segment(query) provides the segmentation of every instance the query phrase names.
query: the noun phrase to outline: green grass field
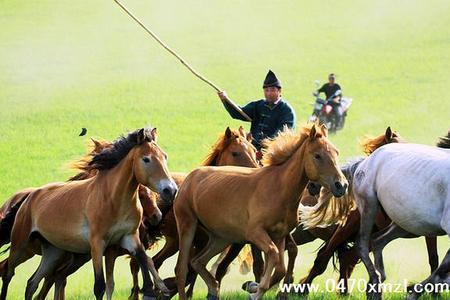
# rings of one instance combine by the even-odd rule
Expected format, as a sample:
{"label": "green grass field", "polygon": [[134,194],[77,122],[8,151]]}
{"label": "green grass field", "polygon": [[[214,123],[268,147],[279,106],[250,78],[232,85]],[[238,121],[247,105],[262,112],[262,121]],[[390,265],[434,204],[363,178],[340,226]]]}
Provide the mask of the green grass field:
{"label": "green grass field", "polygon": [[[127,0],[126,4],[168,43],[199,70],[227,91],[231,98],[240,104],[262,97],[261,83],[269,68],[275,71],[284,84],[284,95],[296,110],[299,122],[305,122],[312,110],[314,79],[325,80],[328,73],[335,72],[345,94],[355,99],[344,130],[331,138],[341,151],[341,160],[362,154],[356,144],[364,134],[379,135],[389,124],[411,142],[432,144],[449,129],[450,109],[448,90],[450,83],[450,2],[446,0],[415,1],[236,1],[147,1]],[[218,135],[229,125],[235,128],[242,123],[230,119],[212,89],[198,80],[154,42],[111,1],[32,1],[0,1],[0,198],[5,200],[18,189],[66,179],[72,173],[65,165],[83,154],[89,137],[112,139],[127,131],[149,124],[158,127],[162,146],[170,156],[169,167],[175,171],[189,171],[199,164]],[[427,276],[429,271],[423,239],[394,241],[384,252],[389,282],[418,281]],[[87,265],[68,280],[67,299],[93,299],[92,265]],[[35,258],[18,268],[10,287],[9,299],[22,299],[27,278],[32,274],[39,260]],[[239,274],[235,267],[223,283],[223,290],[228,299],[245,299],[245,293],[237,292],[242,282],[253,277]],[[119,259],[116,271],[116,299],[126,299],[131,282],[126,259]],[[304,276],[312,264],[319,241],[300,248],[295,279]],[[439,239],[439,253],[441,258],[450,245],[447,236]],[[327,271],[317,282],[323,286],[326,279],[338,277],[330,265]],[[175,260],[171,259],[161,271],[164,276],[172,274]],[[353,277],[367,279],[365,268],[359,264]],[[199,280],[196,295],[201,300],[206,294],[204,283]],[[311,299],[333,299],[336,294],[318,294]],[[77,137],[81,127],[88,127],[87,137]],[[400,299],[401,294],[389,294],[387,299]],[[359,299],[363,295],[356,293],[350,299]]]}

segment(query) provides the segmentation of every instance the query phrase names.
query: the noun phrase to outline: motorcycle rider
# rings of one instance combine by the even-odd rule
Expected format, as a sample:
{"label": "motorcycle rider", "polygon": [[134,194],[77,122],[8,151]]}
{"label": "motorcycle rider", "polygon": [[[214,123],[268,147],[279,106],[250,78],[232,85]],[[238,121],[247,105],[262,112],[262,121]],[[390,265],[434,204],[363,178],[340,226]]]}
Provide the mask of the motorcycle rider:
{"label": "motorcycle rider", "polygon": [[[323,92],[326,96],[327,104],[331,105],[333,109],[333,113],[335,120],[336,127],[340,126],[344,113],[343,108],[341,104],[342,94],[342,90],[340,86],[336,82],[336,75],[332,72],[328,77],[328,83],[324,84],[320,89],[318,89],[314,96],[316,96]],[[336,94],[337,91],[341,91],[339,92]]]}

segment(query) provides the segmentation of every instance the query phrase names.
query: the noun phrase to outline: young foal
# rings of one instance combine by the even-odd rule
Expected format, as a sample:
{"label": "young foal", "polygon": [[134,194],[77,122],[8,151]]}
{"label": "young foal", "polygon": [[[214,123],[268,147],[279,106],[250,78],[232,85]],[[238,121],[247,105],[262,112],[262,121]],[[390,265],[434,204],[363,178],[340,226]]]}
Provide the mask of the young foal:
{"label": "young foal", "polygon": [[345,194],[347,183],[336,162],[338,154],[336,148],[326,139],[327,131],[322,127],[316,129],[314,124],[311,129],[303,128],[299,136],[288,130],[283,132],[274,140],[268,143],[268,148],[265,156],[264,167],[256,169],[235,167],[205,167],[194,170],[186,178],[174,203],[174,208],[179,236],[180,250],[177,266],[177,282],[180,299],[186,299],[185,284],[188,267],[190,249],[199,223],[205,228],[209,238],[207,246],[191,260],[191,264],[194,269],[204,280],[208,287],[208,299],[218,299],[219,289],[218,283],[205,267],[211,258],[222,251],[228,244],[249,242],[254,244],[266,254],[266,263],[263,277],[256,294],[251,295],[252,299],[260,299],[269,287],[277,283],[284,275],[285,270],[283,258],[285,236],[297,225],[299,197],[309,180],[317,181],[331,190],[338,197]]}
{"label": "young foal", "polygon": [[7,274],[2,287],[1,299],[6,299],[7,288],[17,266],[29,258],[28,249],[32,245],[34,236],[42,242],[42,258],[40,266],[26,286],[26,300],[31,298],[41,279],[52,272],[62,258],[66,251],[83,254],[90,253],[93,261],[95,280],[94,292],[97,299],[101,299],[105,289],[102,261],[104,250],[111,245],[119,245],[137,257],[144,274],[144,297],[151,299],[155,296],[148,271],[147,258],[138,236],[137,230],[141,220],[142,208],[138,202],[137,191],[138,185],[142,184],[162,194],[165,201],[172,201],[177,189],[167,170],[166,156],[156,143],[156,129],[143,128],[115,141],[110,149],[106,149],[95,156],[91,162],[99,171],[94,177],[84,180],[50,184],[42,187],[31,193],[18,211],[12,231],[10,255],[8,259]]}

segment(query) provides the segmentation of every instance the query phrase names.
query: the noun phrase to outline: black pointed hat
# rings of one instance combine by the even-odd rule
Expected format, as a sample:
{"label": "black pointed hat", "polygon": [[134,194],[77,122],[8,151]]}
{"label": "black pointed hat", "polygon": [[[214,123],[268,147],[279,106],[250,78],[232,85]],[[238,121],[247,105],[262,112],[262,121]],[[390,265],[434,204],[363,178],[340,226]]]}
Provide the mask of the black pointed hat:
{"label": "black pointed hat", "polygon": [[276,87],[281,88],[281,83],[276,76],[270,69],[267,74],[263,84],[263,88],[270,87]]}

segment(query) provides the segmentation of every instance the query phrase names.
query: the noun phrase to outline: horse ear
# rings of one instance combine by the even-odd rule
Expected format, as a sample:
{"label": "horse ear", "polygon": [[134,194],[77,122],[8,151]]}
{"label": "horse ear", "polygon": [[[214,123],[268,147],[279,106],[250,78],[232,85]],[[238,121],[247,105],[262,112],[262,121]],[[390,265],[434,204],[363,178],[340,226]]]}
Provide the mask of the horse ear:
{"label": "horse ear", "polygon": [[157,132],[157,128],[153,128],[151,132],[151,136],[154,142],[157,142],[158,135]]}
{"label": "horse ear", "polygon": [[94,152],[98,152],[96,153],[100,152],[100,149],[101,151],[103,147],[102,146],[100,142],[93,138],[91,138],[92,143],[93,141],[94,147]]}
{"label": "horse ear", "polygon": [[328,131],[327,127],[323,124],[321,125],[319,126],[321,126],[321,130],[322,130],[324,136],[327,137],[328,137]]}
{"label": "horse ear", "polygon": [[309,136],[311,140],[312,138],[312,140],[316,138],[317,132],[315,127],[316,125],[314,124],[311,129],[310,131],[310,135]]}
{"label": "horse ear", "polygon": [[253,140],[253,138],[252,133],[249,132],[246,136],[246,138],[248,142],[252,142]]}
{"label": "horse ear", "polygon": [[243,126],[240,126],[239,128],[239,132],[243,138],[244,136],[245,138],[245,132]]}
{"label": "horse ear", "polygon": [[232,137],[232,133],[230,128],[228,127],[227,126],[225,133],[225,135],[226,139],[230,139]]}
{"label": "horse ear", "polygon": [[385,133],[385,138],[386,142],[392,141],[391,140],[393,137],[393,133],[390,127],[391,126],[388,126]]}
{"label": "horse ear", "polygon": [[137,134],[137,144],[141,144],[144,141],[145,137],[145,131],[144,133],[145,129],[143,128],[139,130]]}

